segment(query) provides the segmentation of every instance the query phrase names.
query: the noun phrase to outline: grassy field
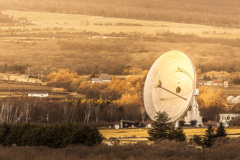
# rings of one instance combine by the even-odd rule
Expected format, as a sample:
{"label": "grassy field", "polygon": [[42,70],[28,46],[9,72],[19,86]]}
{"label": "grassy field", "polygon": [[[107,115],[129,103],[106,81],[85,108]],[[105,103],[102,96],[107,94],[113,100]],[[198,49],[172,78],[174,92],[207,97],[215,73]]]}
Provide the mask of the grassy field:
{"label": "grassy field", "polygon": [[[147,34],[154,34],[163,32],[167,30],[174,33],[189,34],[194,34],[202,37],[215,38],[227,38],[232,39],[240,37],[240,29],[234,28],[227,28],[217,27],[202,25],[169,22],[159,21],[154,21],[138,20],[118,18],[109,18],[97,16],[80,15],[70,14],[51,13],[43,12],[36,12],[20,11],[8,10],[1,13],[7,14],[16,18],[25,17],[35,25],[24,26],[25,29],[30,29],[37,28],[41,29],[48,28],[61,28],[63,32],[66,31],[72,32],[81,30],[84,31],[95,32],[99,33],[104,34],[115,32],[133,33],[135,32]],[[22,28],[22,26],[16,26],[15,28]],[[10,26],[7,26],[2,28],[5,29]]]}
{"label": "grassy field", "polygon": [[[148,132],[147,134],[148,129],[118,129],[120,130],[112,129],[103,129],[99,131],[103,134],[103,135],[105,138],[116,137],[148,137]],[[184,131],[186,135],[187,136],[200,135],[204,135],[205,133],[206,128],[192,128],[190,129],[184,129]],[[236,129],[228,128],[226,130],[228,135],[229,134],[239,134],[240,136],[240,129]]]}
{"label": "grassy field", "polygon": [[15,82],[10,82],[0,81],[0,92],[8,92],[10,89],[10,92],[27,92],[25,91],[34,92],[48,92],[52,91],[52,87],[40,86],[36,84],[19,83]]}
{"label": "grassy field", "polygon": [[235,70],[240,70],[239,58],[238,53],[240,52],[239,43],[240,29],[236,28],[217,27],[202,25],[170,22],[138,20],[118,18],[108,18],[104,17],[70,14],[35,12],[6,10],[2,12],[15,18],[26,17],[31,24],[27,25],[11,25],[1,24],[0,37],[0,50],[1,54],[0,63],[2,67],[5,63],[12,64],[30,65],[31,72],[40,72],[41,69],[45,74],[60,68],[69,68],[81,74],[89,74],[92,70],[97,69],[110,74],[116,73],[117,68],[122,65],[128,65],[145,69],[149,69],[153,62],[162,54],[170,50],[179,50],[187,54],[196,66],[202,65],[207,70],[228,70],[232,68]]}
{"label": "grassy field", "polygon": [[[112,141],[108,138],[114,137],[117,138],[124,143],[131,143],[143,141],[148,141],[147,137],[149,137],[148,133],[147,133],[149,129],[118,129],[120,130],[114,129],[104,129],[100,130],[101,134],[106,138],[108,139],[103,142],[108,143]],[[205,132],[206,128],[192,128],[190,129],[184,129],[184,131],[187,137],[191,137],[194,135],[205,135]],[[240,129],[236,129],[228,128],[226,130],[229,137],[239,137],[240,135]]]}
{"label": "grassy field", "polygon": [[235,96],[239,96],[240,94],[240,85],[233,85],[235,86],[230,86],[227,88],[222,87],[224,86],[209,86],[210,88],[216,91],[216,90],[221,89],[223,94]]}
{"label": "grassy field", "polygon": [[36,84],[30,84],[24,83],[12,82],[0,81],[0,98],[13,97],[19,97],[26,96],[28,92],[45,93],[49,93],[49,98],[52,99],[56,99],[75,98],[84,98],[84,96],[79,94],[75,94],[62,91],[61,90],[61,89],[44,86],[40,86]]}
{"label": "grassy field", "polygon": [[[228,86],[228,88],[224,88],[224,86],[222,85],[214,86],[216,85],[208,85],[206,86],[214,91],[218,91],[217,90],[221,89],[222,93],[227,95],[231,95],[236,97],[236,96],[240,95],[240,85],[238,85]],[[202,86],[197,86],[197,88],[201,87]]]}

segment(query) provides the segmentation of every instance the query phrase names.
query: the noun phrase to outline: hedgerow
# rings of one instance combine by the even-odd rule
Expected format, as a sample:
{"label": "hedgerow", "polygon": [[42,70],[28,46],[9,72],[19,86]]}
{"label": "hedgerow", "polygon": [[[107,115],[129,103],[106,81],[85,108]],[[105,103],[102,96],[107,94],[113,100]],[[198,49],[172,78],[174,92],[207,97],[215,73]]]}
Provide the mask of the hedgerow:
{"label": "hedgerow", "polygon": [[61,148],[67,146],[71,144],[80,144],[88,146],[92,146],[96,144],[100,144],[104,138],[100,133],[97,128],[86,125],[78,124],[57,124],[51,125],[29,124],[7,124],[5,123],[0,125],[0,144],[4,146],[46,146],[54,148]]}

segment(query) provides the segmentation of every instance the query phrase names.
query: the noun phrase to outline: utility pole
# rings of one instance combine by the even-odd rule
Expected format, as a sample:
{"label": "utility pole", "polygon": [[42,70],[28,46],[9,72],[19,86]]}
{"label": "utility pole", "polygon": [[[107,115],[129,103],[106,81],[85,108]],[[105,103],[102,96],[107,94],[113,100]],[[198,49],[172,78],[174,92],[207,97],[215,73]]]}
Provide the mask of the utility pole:
{"label": "utility pole", "polygon": [[28,66],[27,69],[28,67],[28,69],[27,82],[29,82],[30,71]]}

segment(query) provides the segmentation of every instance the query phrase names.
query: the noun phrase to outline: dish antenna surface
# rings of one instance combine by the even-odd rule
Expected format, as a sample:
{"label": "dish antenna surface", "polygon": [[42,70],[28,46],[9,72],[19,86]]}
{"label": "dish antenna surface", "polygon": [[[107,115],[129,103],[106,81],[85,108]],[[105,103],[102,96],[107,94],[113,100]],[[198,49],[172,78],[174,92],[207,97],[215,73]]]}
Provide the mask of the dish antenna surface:
{"label": "dish antenna surface", "polygon": [[146,111],[151,119],[153,120],[157,112],[161,111],[161,112],[165,111],[171,118],[171,121],[175,122],[185,114],[188,110],[190,106],[193,108],[191,113],[190,120],[198,120],[199,114],[198,110],[198,106],[195,100],[195,93],[199,91],[196,88],[196,75],[193,63],[191,61],[185,54],[179,51],[170,51],[165,53],[156,60],[150,69],[145,82],[144,91],[144,103]]}

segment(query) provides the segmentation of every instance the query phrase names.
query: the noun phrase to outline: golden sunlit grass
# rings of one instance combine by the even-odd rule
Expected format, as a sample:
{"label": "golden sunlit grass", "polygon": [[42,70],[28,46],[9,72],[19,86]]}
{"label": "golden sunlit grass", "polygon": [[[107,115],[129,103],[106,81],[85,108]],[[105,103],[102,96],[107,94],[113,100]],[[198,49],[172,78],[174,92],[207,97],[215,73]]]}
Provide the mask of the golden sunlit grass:
{"label": "golden sunlit grass", "polygon": [[[97,16],[93,16],[70,14],[51,13],[43,12],[16,11],[11,10],[3,11],[4,14],[7,14],[16,18],[25,17],[31,22],[35,25],[24,26],[24,28],[41,28],[41,29],[59,27],[63,29],[63,31],[67,31],[74,32],[73,27],[75,30],[80,30],[91,31],[101,33],[123,32],[128,33],[134,33],[134,32],[150,34],[154,34],[163,32],[167,30],[171,32],[185,34],[194,34],[202,37],[219,38],[238,38],[240,35],[240,29],[232,28],[226,28],[200,25],[181,23],[168,22],[160,21],[154,21],[138,20],[118,18],[109,18]],[[127,26],[123,25],[119,26],[119,24],[126,24],[130,24]],[[22,26],[18,27],[12,27],[15,28],[23,28]],[[138,24],[136,25],[131,25],[132,24]]]}
{"label": "golden sunlit grass", "polygon": [[[147,137],[149,136],[147,132],[149,130],[147,129],[114,129],[103,129],[99,131],[101,132],[101,133],[105,138],[116,137],[121,137],[122,135],[123,139],[125,137]],[[205,133],[206,128],[192,128],[190,129],[184,129],[184,131],[186,135],[187,136],[200,135],[204,135]],[[228,134],[240,134],[240,129],[228,128],[226,129],[227,133]]]}
{"label": "golden sunlit grass", "polygon": [[148,137],[148,134],[147,133],[148,129],[103,129],[105,130],[100,130],[101,134],[106,138],[115,137],[122,137],[120,136],[127,137]]}

